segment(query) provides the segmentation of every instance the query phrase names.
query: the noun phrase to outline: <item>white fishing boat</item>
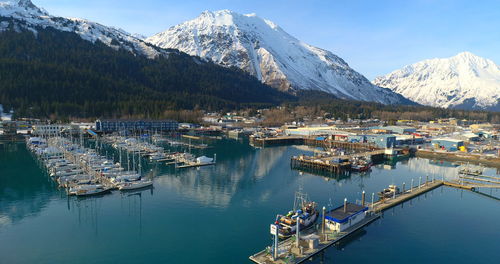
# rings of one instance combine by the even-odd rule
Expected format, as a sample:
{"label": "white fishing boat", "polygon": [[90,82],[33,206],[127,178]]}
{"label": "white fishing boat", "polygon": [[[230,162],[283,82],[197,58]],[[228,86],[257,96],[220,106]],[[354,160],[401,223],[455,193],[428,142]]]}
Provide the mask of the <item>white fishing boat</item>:
{"label": "white fishing boat", "polygon": [[277,225],[279,225],[279,232],[278,234],[280,238],[287,238],[295,234],[298,222],[300,226],[300,230],[304,230],[312,227],[318,219],[319,213],[316,208],[317,206],[316,202],[309,201],[307,194],[297,192],[295,198],[294,206],[294,210],[285,215],[277,215],[275,223]]}

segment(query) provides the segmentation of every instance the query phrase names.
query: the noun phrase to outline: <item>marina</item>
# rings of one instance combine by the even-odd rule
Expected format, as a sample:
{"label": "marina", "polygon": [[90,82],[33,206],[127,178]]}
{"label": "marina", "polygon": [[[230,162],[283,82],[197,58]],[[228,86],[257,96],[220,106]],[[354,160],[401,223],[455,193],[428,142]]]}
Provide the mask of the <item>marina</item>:
{"label": "marina", "polygon": [[[56,202],[41,206],[42,210],[62,210],[58,215],[61,221],[57,230],[71,230],[75,224],[79,226],[75,231],[82,236],[74,240],[89,244],[91,249],[103,259],[112,258],[128,264],[137,261],[157,261],[220,263],[221,256],[229,262],[245,263],[245,259],[271,244],[269,240],[269,225],[278,213],[287,212],[292,204],[294,192],[301,188],[309,194],[311,200],[317,202],[320,215],[324,205],[330,211],[341,205],[345,198],[355,204],[359,204],[362,191],[366,192],[366,207],[371,208],[371,195],[394,183],[403,192],[403,181],[407,193],[411,188],[411,179],[416,180],[413,189],[416,194],[419,177],[425,185],[426,176],[438,183],[444,178],[446,182],[458,182],[459,168],[442,167],[424,159],[412,158],[388,170],[381,165],[374,165],[366,174],[354,173],[336,179],[291,169],[288,165],[292,156],[309,155],[314,153],[288,146],[280,146],[256,150],[239,142],[223,140],[214,145],[214,149],[203,154],[210,157],[217,151],[217,166],[202,167],[198,170],[176,170],[174,166],[165,166],[157,162],[148,162],[144,157],[141,170],[153,177],[154,189],[139,189],[134,192],[113,191],[107,194],[76,199],[70,196],[66,197],[64,189],[56,188],[49,176],[42,175],[36,165],[28,165],[33,161],[23,144],[13,147],[3,146],[2,164],[19,168],[18,160],[26,165],[20,180],[28,178],[41,200],[46,195]],[[435,230],[431,228],[438,223],[449,221],[456,215],[450,212],[436,215],[433,223],[417,222],[407,218],[443,207],[463,208],[474,212],[476,202],[484,204],[481,209],[490,208],[489,212],[498,205],[489,196],[500,196],[493,188],[479,188],[484,194],[480,196],[465,190],[463,194],[455,188],[439,186],[402,203],[391,203],[392,198],[387,198],[384,203],[393,205],[385,210],[382,219],[366,224],[362,222],[335,235],[332,230],[326,241],[318,241],[316,252],[311,251],[303,244],[303,256],[294,260],[307,259],[317,264],[322,259],[334,259],[339,262],[364,261],[362,256],[354,252],[360,250],[368,250],[374,263],[384,263],[402,257],[396,253],[379,254],[384,247],[382,243],[396,243],[395,247],[404,252],[410,226],[417,228],[422,235],[428,238],[431,231],[435,237],[444,231],[449,235],[449,229]],[[15,248],[3,246],[0,252],[22,250],[28,247],[42,248],[46,252],[58,253],[56,258],[38,254],[22,255],[16,259],[20,263],[30,263],[35,256],[41,264],[51,261],[64,262],[70,259],[63,252],[71,252],[71,259],[78,255],[77,263],[91,262],[91,257],[80,253],[70,243],[57,249],[43,246],[42,239],[33,239],[22,245],[14,241]],[[24,221],[20,222],[11,216],[13,223],[1,226],[0,244],[9,245],[6,241],[12,241],[14,233],[21,238],[27,236],[28,225],[34,221],[47,228],[47,232],[41,232],[40,236],[46,240],[55,230],[49,223],[54,220],[42,214],[31,217],[23,217]],[[199,249],[199,254],[190,254],[186,248],[178,246],[172,241],[185,241],[186,237],[201,235],[217,238],[208,240],[211,244],[208,249],[205,242],[190,241],[191,246]],[[195,224],[191,208],[196,208],[196,213],[211,223],[210,230]],[[11,215],[8,208],[11,203],[4,195],[2,199],[2,215]],[[418,261],[427,261],[438,248],[432,246],[427,248],[430,253],[418,256]],[[321,231],[321,216],[317,227],[304,230],[300,237],[308,238],[309,232]],[[128,253],[124,256],[112,253],[131,247],[139,249],[138,253]],[[222,255],[212,250],[226,245],[231,253]],[[464,254],[471,257],[480,249],[469,245]],[[485,168],[483,175],[490,177],[499,177],[493,169]],[[105,251],[98,249],[103,239],[117,241],[104,246]],[[243,246],[231,242],[234,238],[243,239],[248,242]],[[182,231],[162,228],[166,225],[183,227]],[[51,241],[57,242],[65,239],[59,235],[51,235]],[[130,239],[143,242],[138,244],[123,237],[125,232]],[[473,238],[474,234],[463,230],[463,234]],[[478,262],[494,256],[483,255]],[[251,171],[241,170],[242,162]],[[172,210],[181,219],[171,218]],[[279,185],[280,192],[269,191]],[[2,175],[10,175],[9,170],[2,170]],[[287,240],[291,245],[296,241],[292,237]],[[2,184],[8,184],[16,178],[10,178]],[[221,234],[221,230],[227,230],[231,235]],[[260,165],[252,166],[256,160],[261,160]],[[13,155],[26,158],[8,159]],[[229,217],[236,221],[221,221]],[[462,203],[456,203],[456,199],[463,199]],[[373,246],[366,249],[367,242]],[[264,176],[255,179],[255,174]],[[381,204],[374,205],[380,208],[385,205]],[[374,212],[374,218],[381,215]],[[251,197],[264,197],[256,200]],[[198,157],[203,153],[195,152]],[[487,216],[485,222],[493,216]],[[452,228],[459,228],[456,223]],[[20,187],[9,187],[14,190]],[[12,200],[19,203],[23,200]]]}

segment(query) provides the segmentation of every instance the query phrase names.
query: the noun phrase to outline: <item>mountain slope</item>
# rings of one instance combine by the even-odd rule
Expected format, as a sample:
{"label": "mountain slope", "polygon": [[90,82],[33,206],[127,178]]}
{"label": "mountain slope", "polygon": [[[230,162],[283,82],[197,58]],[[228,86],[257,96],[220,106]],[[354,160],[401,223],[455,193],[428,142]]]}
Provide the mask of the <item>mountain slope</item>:
{"label": "mountain slope", "polygon": [[15,26],[25,22],[16,18],[0,16],[0,24],[9,24],[0,33],[0,101],[6,109],[14,108],[17,115],[24,116],[47,117],[54,115],[58,118],[69,117],[130,117],[163,118],[166,110],[193,109],[199,108],[209,110],[231,109],[249,106],[265,107],[277,105],[284,101],[295,100],[293,96],[283,93],[263,84],[253,77],[238,69],[229,69],[212,63],[204,62],[199,59],[177,51],[158,50],[168,52],[168,56],[158,56],[153,59],[143,56],[137,56],[126,49],[117,49],[103,43],[98,38],[94,43],[83,39],[80,34],[57,29],[53,27],[31,26],[27,28]]}
{"label": "mountain slope", "polygon": [[274,23],[260,18],[253,14],[243,15],[227,10],[213,12],[205,11],[199,17],[170,28],[163,32],[146,39],[146,41],[163,48],[172,48],[213,61],[221,65],[229,67],[237,67],[253,75],[263,82],[282,91],[313,90],[319,90],[333,94],[340,98],[367,101],[374,101],[387,104],[400,103],[408,103],[409,101],[389,90],[378,87],[372,84],[362,75],[353,70],[344,60],[328,51],[311,46],[291,36]]}
{"label": "mountain slope", "polygon": [[500,111],[500,67],[490,60],[479,57],[469,52],[464,52],[450,58],[436,59],[425,60],[405,67],[375,79],[373,83],[380,86],[388,88],[418,103],[431,106],[447,108],[476,109],[483,109],[487,110]]}
{"label": "mountain slope", "polygon": [[[70,32],[74,32],[84,39],[93,42],[99,41],[115,49],[121,48],[129,51],[135,54],[147,56],[153,58],[161,54],[168,54],[168,52],[146,43],[142,40],[120,29],[104,26],[98,23],[76,18],[66,18],[51,16],[45,11],[37,7],[29,0],[0,0],[0,17],[4,18],[0,25],[0,32],[12,28],[17,31],[24,29],[32,31],[36,34],[39,28],[46,28],[50,27],[61,31]],[[7,21],[5,18],[12,18]]]}

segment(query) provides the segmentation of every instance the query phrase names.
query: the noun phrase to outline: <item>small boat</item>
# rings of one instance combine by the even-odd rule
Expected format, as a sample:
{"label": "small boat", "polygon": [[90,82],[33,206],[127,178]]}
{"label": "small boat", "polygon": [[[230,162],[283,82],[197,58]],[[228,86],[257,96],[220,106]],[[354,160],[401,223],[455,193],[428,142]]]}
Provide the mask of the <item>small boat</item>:
{"label": "small boat", "polygon": [[395,185],[389,185],[389,187],[378,193],[379,198],[390,198],[394,196],[396,193],[396,195],[400,193],[400,192],[399,188]]}
{"label": "small boat", "polygon": [[132,190],[144,188],[149,187],[153,185],[153,182],[150,180],[137,180],[139,181],[125,182],[123,183],[118,185],[118,189],[123,191],[128,190]]}
{"label": "small boat", "polygon": [[100,184],[83,184],[81,185],[77,185],[68,189],[68,195],[78,195],[78,193],[85,193],[88,191],[90,191],[98,189],[104,189],[104,186]]}
{"label": "small boat", "polygon": [[479,176],[483,174],[484,168],[476,166],[471,166],[468,165],[460,167],[459,172],[461,174],[475,176]]}
{"label": "small boat", "polygon": [[110,188],[102,187],[98,187],[100,188],[88,189],[82,189],[77,191],[75,195],[78,196],[88,196],[101,194],[106,193],[110,191]]}
{"label": "small boat", "polygon": [[366,171],[367,171],[371,168],[372,164],[372,162],[370,158],[368,157],[365,158],[359,157],[355,159],[354,159],[351,166],[351,171],[361,172]]}
{"label": "small boat", "polygon": [[284,239],[290,237],[296,233],[297,221],[298,221],[300,230],[304,230],[313,227],[318,218],[319,214],[316,208],[317,206],[315,202],[312,202],[307,199],[307,195],[297,191],[294,204],[294,210],[289,212],[287,215],[277,215],[275,223],[279,226],[279,230],[278,234],[279,238]]}

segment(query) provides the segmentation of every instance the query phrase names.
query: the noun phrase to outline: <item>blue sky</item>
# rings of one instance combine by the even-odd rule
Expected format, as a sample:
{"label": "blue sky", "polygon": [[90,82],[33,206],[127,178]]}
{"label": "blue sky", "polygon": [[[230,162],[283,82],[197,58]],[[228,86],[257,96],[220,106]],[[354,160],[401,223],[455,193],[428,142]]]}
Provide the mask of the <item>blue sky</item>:
{"label": "blue sky", "polygon": [[469,51],[475,54],[492,60],[500,65],[500,1],[446,0],[381,0],[377,1],[365,0],[326,0],[322,1],[310,0],[295,1],[251,0],[206,0],[202,1],[184,0],[139,0],[133,1],[121,0],[31,0],[37,5],[45,9],[54,15],[85,18],[105,25],[119,27],[131,33],[138,33],[148,36],[164,30],[174,25],[196,17],[204,10],[213,10],[228,9],[241,13],[255,13],[259,16],[273,21],[290,34],[307,43],[333,52],[341,57],[355,69],[371,80],[375,77],[424,59],[439,57],[450,57],[462,51]]}

